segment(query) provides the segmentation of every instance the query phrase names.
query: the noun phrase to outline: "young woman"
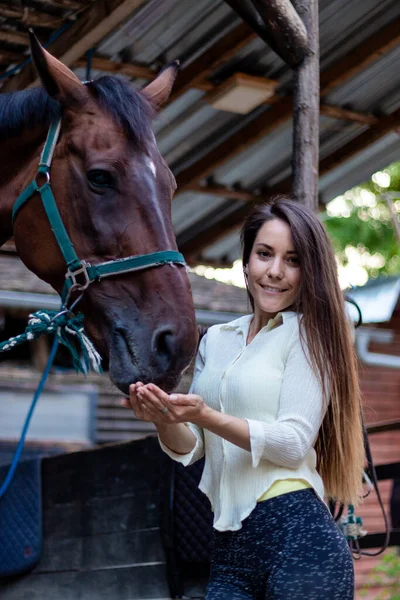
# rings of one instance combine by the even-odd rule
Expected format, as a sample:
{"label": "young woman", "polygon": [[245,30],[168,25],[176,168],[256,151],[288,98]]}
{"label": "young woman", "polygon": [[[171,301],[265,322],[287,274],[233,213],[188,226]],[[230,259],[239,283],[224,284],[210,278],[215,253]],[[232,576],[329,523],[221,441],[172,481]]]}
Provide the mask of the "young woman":
{"label": "young woman", "polygon": [[311,211],[294,201],[276,199],[270,203],[255,208],[244,224],[241,235],[245,278],[253,313],[227,324],[211,327],[200,342],[191,391],[186,395],[165,393],[154,385],[138,383],[131,386],[129,403],[138,418],[156,423],[162,449],[175,460],[187,466],[205,455],[205,465],[200,488],[210,499],[214,514],[214,534],[211,573],[206,600],[256,599],[287,600],[351,600],[354,593],[352,557],[346,541],[334,522],[324,502],[324,496],[346,503],[356,503],[360,496],[364,457],[356,361],[332,248],[322,224]]}

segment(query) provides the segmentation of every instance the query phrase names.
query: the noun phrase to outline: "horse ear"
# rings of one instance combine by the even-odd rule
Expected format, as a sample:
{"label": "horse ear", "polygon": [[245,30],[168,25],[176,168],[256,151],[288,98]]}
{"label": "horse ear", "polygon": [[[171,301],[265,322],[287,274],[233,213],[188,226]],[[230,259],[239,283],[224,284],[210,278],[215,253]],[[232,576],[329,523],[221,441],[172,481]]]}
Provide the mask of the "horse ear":
{"label": "horse ear", "polygon": [[56,99],[62,104],[81,103],[87,96],[87,91],[85,87],[74,73],[60,61],[54,57],[43,48],[37,39],[32,30],[29,30],[30,43],[32,59],[42,83],[48,94]]}
{"label": "horse ear", "polygon": [[153,81],[142,89],[141,92],[154,107],[158,110],[168,99],[172,89],[179,67],[179,61],[175,61],[163,69]]}

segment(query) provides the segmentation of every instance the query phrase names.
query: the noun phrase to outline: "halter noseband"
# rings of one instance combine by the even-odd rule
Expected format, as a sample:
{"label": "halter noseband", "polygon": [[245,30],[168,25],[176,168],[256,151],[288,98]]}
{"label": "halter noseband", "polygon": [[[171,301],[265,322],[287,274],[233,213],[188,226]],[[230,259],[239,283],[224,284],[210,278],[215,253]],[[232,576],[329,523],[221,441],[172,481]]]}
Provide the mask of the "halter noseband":
{"label": "halter noseband", "polygon": [[[94,265],[79,259],[62,221],[50,184],[50,168],[55,147],[59,136],[61,125],[61,117],[51,124],[41,156],[36,177],[25,189],[17,199],[13,207],[12,218],[13,225],[20,209],[35,193],[39,193],[53,232],[67,265],[66,279],[61,295],[63,303],[66,305],[73,289],[83,291],[92,283],[106,277],[150,268],[168,264],[186,265],[183,255],[176,251],[169,250],[156,252],[143,255],[135,255]],[[38,184],[39,177],[44,177],[47,181],[42,185]]]}

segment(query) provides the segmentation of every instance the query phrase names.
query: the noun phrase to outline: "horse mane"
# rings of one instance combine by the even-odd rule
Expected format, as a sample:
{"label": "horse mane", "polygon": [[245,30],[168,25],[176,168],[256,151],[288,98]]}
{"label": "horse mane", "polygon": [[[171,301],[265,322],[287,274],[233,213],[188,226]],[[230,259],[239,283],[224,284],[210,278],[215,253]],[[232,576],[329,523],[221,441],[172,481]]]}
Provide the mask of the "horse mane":
{"label": "horse mane", "polygon": [[[123,130],[127,137],[143,149],[151,136],[151,121],[154,111],[143,95],[133,89],[128,82],[115,76],[103,76],[86,84],[92,95],[104,111],[108,113]],[[51,98],[42,87],[22,91],[0,94],[0,141],[18,135],[23,131],[38,126],[49,126],[52,119],[60,115],[62,110],[59,102]]]}

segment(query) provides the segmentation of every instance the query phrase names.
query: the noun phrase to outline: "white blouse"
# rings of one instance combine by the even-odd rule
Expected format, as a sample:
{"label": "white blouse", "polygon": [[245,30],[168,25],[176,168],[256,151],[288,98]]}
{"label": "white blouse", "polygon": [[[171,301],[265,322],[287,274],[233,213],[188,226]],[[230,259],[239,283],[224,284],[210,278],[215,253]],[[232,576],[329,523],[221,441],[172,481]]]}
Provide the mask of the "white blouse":
{"label": "white blouse", "polygon": [[246,420],[249,426],[251,451],[247,451],[204,429],[192,424],[187,424],[196,436],[196,445],[190,453],[183,455],[174,453],[160,441],[161,447],[170,457],[186,466],[193,463],[205,454],[205,465],[199,488],[209,497],[214,514],[214,528],[220,531],[241,529],[241,523],[255,507],[258,499],[276,480],[303,479],[311,485],[322,500],[324,492],[322,480],[316,469],[316,454],[313,446],[326,411],[321,385],[304,352],[299,335],[299,315],[294,312],[281,312],[268,322],[246,347],[246,341],[252,315],[245,316],[226,324],[211,327],[201,341],[195,364],[194,376],[190,392],[201,395],[206,404],[216,410]]}

